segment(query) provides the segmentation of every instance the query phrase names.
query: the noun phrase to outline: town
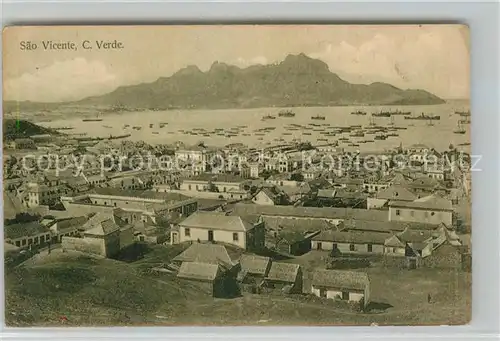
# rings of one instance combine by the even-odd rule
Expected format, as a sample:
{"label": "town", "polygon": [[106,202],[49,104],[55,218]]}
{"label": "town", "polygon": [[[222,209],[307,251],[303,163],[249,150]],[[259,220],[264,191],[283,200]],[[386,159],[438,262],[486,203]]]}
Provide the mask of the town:
{"label": "town", "polygon": [[[423,144],[403,145],[376,153],[347,151],[335,144],[285,143],[268,146],[260,150],[236,142],[217,148],[201,141],[193,146],[181,142],[154,146],[143,142],[105,140],[88,142],[46,134],[14,139],[4,143],[4,249],[6,265],[6,319],[17,325],[62,323],[87,324],[160,324],[189,323],[228,324],[283,323],[352,324],[465,323],[470,319],[471,221],[471,157],[452,145],[446,150],[436,150]],[[46,307],[50,290],[59,291],[59,303]],[[104,290],[96,300],[89,291]],[[75,292],[86,290],[84,297]],[[95,270],[90,276],[87,267]]]}

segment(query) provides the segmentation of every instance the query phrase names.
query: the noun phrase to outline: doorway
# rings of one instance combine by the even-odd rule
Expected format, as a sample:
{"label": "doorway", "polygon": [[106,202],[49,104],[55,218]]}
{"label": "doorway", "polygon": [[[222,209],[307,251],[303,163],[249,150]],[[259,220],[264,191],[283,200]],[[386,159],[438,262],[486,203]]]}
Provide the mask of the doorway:
{"label": "doorway", "polygon": [[212,242],[214,239],[214,234],[213,230],[209,230],[208,233],[208,241]]}

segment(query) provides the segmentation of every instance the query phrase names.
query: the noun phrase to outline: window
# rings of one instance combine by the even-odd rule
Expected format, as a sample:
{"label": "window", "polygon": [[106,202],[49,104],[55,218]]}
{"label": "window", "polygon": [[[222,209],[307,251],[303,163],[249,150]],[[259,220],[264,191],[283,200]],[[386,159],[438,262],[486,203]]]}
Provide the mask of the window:
{"label": "window", "polygon": [[185,228],[185,235],[186,237],[190,237],[190,229],[189,228]]}
{"label": "window", "polygon": [[349,292],[345,291],[342,291],[342,300],[349,301]]}
{"label": "window", "polygon": [[16,241],[15,244],[17,247],[20,247],[21,245],[20,241]]}
{"label": "window", "polygon": [[39,237],[35,237],[34,239],[34,243],[37,244],[39,243]]}
{"label": "window", "polygon": [[233,233],[233,241],[238,241],[239,240],[239,236],[238,233]]}
{"label": "window", "polygon": [[227,190],[225,186],[223,189],[223,192],[226,192]]}
{"label": "window", "polygon": [[22,246],[25,246],[26,244],[26,239],[22,240]]}
{"label": "window", "polygon": [[28,240],[28,245],[30,245],[34,242],[33,241],[30,237]]}
{"label": "window", "polygon": [[399,209],[397,209],[395,213],[397,215],[395,216],[400,216],[400,212],[401,213]]}
{"label": "window", "polygon": [[117,205],[116,201],[114,204],[115,208]]}
{"label": "window", "polygon": [[373,251],[372,244],[367,244],[367,250],[368,252],[372,252]]}
{"label": "window", "polygon": [[416,213],[414,211],[410,211],[410,216],[413,217],[414,217],[414,213]]}
{"label": "window", "polygon": [[327,297],[327,293],[326,289],[322,288],[320,289],[319,290],[319,296],[325,298]]}
{"label": "window", "polygon": [[335,243],[333,244],[332,245],[332,250],[335,251],[338,249],[338,248],[336,243]]}
{"label": "window", "polygon": [[432,212],[430,213],[432,217],[433,216],[435,215],[435,212]]}
{"label": "window", "polygon": [[425,219],[426,218],[430,217],[429,216],[429,212],[424,212]]}
{"label": "window", "polygon": [[188,185],[188,190],[191,190],[191,185]]}
{"label": "window", "polygon": [[317,242],[317,250],[322,250],[322,243],[321,242]]}
{"label": "window", "polygon": [[355,251],[355,245],[354,244],[350,244],[349,249],[351,251]]}
{"label": "window", "polygon": [[107,204],[107,202],[104,202],[105,207]]}

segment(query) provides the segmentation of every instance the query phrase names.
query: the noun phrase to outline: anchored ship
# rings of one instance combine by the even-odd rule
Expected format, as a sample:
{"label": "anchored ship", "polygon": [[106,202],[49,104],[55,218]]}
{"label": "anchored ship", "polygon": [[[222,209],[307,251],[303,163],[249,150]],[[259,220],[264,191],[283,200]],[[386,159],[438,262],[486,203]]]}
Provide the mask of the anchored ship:
{"label": "anchored ship", "polygon": [[282,110],[284,111],[280,111],[278,114],[279,117],[295,117],[295,113],[289,110]]}
{"label": "anchored ship", "polygon": [[364,111],[356,110],[358,111],[351,112],[351,115],[357,115],[364,116],[368,114]]}
{"label": "anchored ship", "polygon": [[427,115],[423,113],[420,114],[422,115],[416,116],[406,116],[403,118],[410,120],[440,120],[440,116],[438,115]]}

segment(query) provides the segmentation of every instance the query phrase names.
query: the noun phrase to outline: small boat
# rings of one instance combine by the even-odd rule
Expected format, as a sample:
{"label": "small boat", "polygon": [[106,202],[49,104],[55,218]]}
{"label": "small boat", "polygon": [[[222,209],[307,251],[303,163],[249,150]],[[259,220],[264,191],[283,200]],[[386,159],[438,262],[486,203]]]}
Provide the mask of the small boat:
{"label": "small boat", "polygon": [[384,134],[379,134],[375,136],[374,139],[375,140],[386,140],[387,136]]}
{"label": "small boat", "polygon": [[52,129],[56,130],[71,130],[75,128],[73,127],[59,127],[55,128]]}
{"label": "small boat", "polygon": [[134,126],[133,129],[137,130],[141,130],[143,128],[140,126]]}
{"label": "small boat", "polygon": [[152,128],[153,128],[153,124],[149,124],[149,127]]}
{"label": "small boat", "polygon": [[108,129],[113,127],[107,125],[103,125],[103,127]]}
{"label": "small boat", "polygon": [[316,115],[318,116],[312,116],[311,119],[314,120],[324,120],[327,118],[324,116]]}
{"label": "small boat", "polygon": [[308,132],[303,132],[303,135],[312,135],[312,133]]}
{"label": "small boat", "polygon": [[267,115],[263,117],[262,118],[263,121],[267,120],[276,119],[276,117],[271,115]]}
{"label": "small boat", "polygon": [[153,134],[158,134],[160,133],[155,131],[153,132],[151,133]]}

